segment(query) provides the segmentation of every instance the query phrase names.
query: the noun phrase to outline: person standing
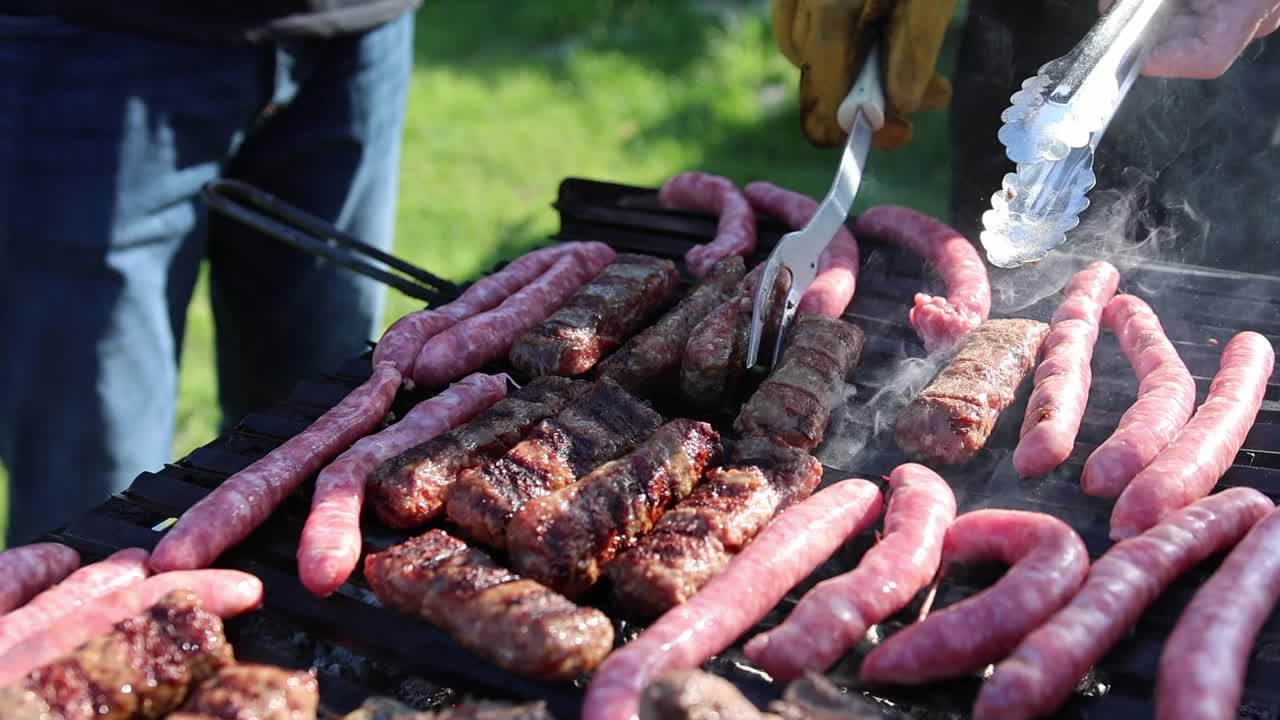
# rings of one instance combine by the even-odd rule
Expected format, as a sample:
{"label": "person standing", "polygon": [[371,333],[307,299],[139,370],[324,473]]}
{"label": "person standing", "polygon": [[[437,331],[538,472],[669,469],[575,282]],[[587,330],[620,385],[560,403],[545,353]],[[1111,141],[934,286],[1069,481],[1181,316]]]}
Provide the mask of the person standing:
{"label": "person standing", "polygon": [[198,196],[203,184],[220,177],[249,182],[385,250],[392,244],[401,136],[412,60],[413,13],[420,0],[266,0],[252,4],[195,0],[0,0],[0,344],[0,457],[10,474],[9,544],[30,541],[127,487],[140,471],[161,468],[170,456],[184,323],[200,266],[207,259],[215,325],[219,400],[225,426],[284,397],[299,378],[331,369],[362,351],[379,328],[383,294],[377,285],[206,211]]}

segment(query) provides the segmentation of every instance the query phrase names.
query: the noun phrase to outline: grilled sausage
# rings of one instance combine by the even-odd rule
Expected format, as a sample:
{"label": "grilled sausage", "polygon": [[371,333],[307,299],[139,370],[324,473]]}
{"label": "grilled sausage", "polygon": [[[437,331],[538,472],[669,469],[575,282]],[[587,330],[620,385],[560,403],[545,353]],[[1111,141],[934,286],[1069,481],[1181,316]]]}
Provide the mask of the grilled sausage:
{"label": "grilled sausage", "polygon": [[1109,302],[1103,316],[1103,323],[1116,335],[1139,380],[1138,399],[1122,416],[1113,434],[1090,454],[1083,468],[1081,482],[1086,494],[1113,499],[1173,440],[1191,416],[1195,404],[1196,390],[1193,378],[1164,332],[1158,317],[1145,302],[1131,295],[1119,295]]}
{"label": "grilled sausage", "polygon": [[515,515],[507,530],[507,548],[515,571],[573,599],[597,582],[604,564],[631,546],[638,537],[649,531],[662,513],[673,504],[687,497],[701,478],[705,467],[720,460],[719,434],[707,423],[679,418],[663,426],[626,456],[602,465],[576,483],[530,502]]}
{"label": "grilled sausage", "polygon": [[1116,645],[1138,619],[1142,612],[1178,577],[1208,557],[1236,543],[1258,520],[1274,509],[1270,499],[1253,489],[1236,488],[1217,493],[1173,514],[1142,535],[1117,543],[1093,564],[1085,583],[1068,604],[1024,639],[1007,659],[997,665],[994,675],[983,684],[974,711],[974,720],[1011,720],[1040,717],[1052,712],[1066,700],[1088,669]]}
{"label": "grilled sausage", "polygon": [[733,427],[741,437],[765,436],[799,449],[811,450],[821,443],[833,409],[843,399],[846,375],[859,363],[864,343],[864,333],[856,326],[839,319],[815,314],[805,314],[796,319],[778,364],[742,408]]}
{"label": "grilled sausage", "polygon": [[1217,571],[1197,592],[1182,614],[1166,643],[1161,658],[1156,693],[1156,717],[1160,720],[1229,720],[1236,717],[1243,692],[1251,646],[1280,597],[1280,512],[1274,511],[1257,523],[1231,552]]}
{"label": "grilled sausage", "polygon": [[1175,439],[1125,489],[1114,506],[1111,519],[1111,539],[1127,538],[1148,529],[1170,513],[1208,494],[1233,462],[1258,414],[1274,364],[1274,352],[1269,341],[1258,333],[1242,332],[1231,339],[1223,350],[1220,367],[1211,384],[1207,398]]}
{"label": "grilled sausage", "polygon": [[730,466],[711,469],[705,481],[690,496],[663,515],[650,533],[640,538],[634,546],[614,559],[606,568],[616,602],[636,614],[652,618],[689,599],[714,576],[783,509],[811,494],[821,479],[822,469],[818,461],[803,451],[773,443],[766,438],[748,438],[734,447],[734,462]]}
{"label": "grilled sausage", "polygon": [[718,262],[687,295],[680,303],[651,326],[632,338],[619,350],[598,365],[600,377],[609,378],[632,392],[654,391],[664,381],[677,375],[685,347],[695,326],[709,314],[732,296],[745,273],[744,264],[740,257],[732,257]]}
{"label": "grilled sausage", "polygon": [[530,252],[514,260],[501,270],[477,280],[454,301],[440,307],[407,314],[391,325],[384,333],[373,352],[373,367],[384,361],[392,362],[406,379],[413,378],[413,364],[426,341],[455,324],[474,315],[491,309],[542,274],[561,256],[577,251],[581,243],[562,243]]}
{"label": "grilled sausage", "polygon": [[117,551],[101,561],[84,566],[72,573],[59,583],[41,593],[19,608],[0,617],[0,655],[6,653],[28,638],[52,626],[77,610],[117,591],[141,581],[148,576],[147,562],[149,554],[139,547]]}
{"label": "grilled sausage", "polygon": [[613,647],[613,630],[608,618],[596,609],[581,607],[537,583],[506,570],[485,553],[467,546],[464,542],[437,529],[365,558],[365,576],[382,604],[421,618],[440,628],[466,649],[515,674],[557,680],[570,680],[594,668]]}
{"label": "grilled sausage", "polygon": [[970,674],[1006,656],[1025,637],[1069,601],[1088,573],[1089,557],[1083,541],[1069,525],[1049,515],[1033,512],[989,509],[970,512],[958,517],[947,532],[943,552],[945,565],[998,559],[1012,567],[994,586],[942,610],[890,637],[866,656],[859,675],[866,683],[911,685]]}
{"label": "grilled sausage", "polygon": [[568,302],[544,321],[521,336],[511,348],[509,359],[515,369],[531,377],[545,375],[578,376],[593,368],[602,357],[616,349],[627,339],[649,323],[668,302],[678,286],[679,276],[672,261],[643,255],[621,254],[598,275],[575,292]]}
{"label": "grilled sausage", "polygon": [[[803,295],[797,309],[797,313],[813,313],[834,317],[840,317],[854,297],[859,266],[859,250],[853,235],[842,225],[819,258],[816,278]],[[755,210],[778,218],[795,229],[802,229],[817,211],[818,203],[805,195],[764,182],[752,182],[744,188],[745,197]]]}
{"label": "grilled sausage", "polygon": [[641,692],[659,674],[673,670],[692,669],[732,644],[742,633],[759,621],[790,589],[831,556],[849,538],[872,524],[880,513],[882,500],[877,486],[864,480],[851,479],[838,482],[782,513],[716,577],[688,601],[667,613],[633,640],[609,656],[594,675],[583,705],[583,720],[630,720],[637,712]]}
{"label": "grilled sausage", "polygon": [[506,528],[512,517],[529,501],[570,485],[600,465],[631,450],[662,424],[661,416],[611,381],[600,380],[581,398],[551,418],[538,424],[525,440],[512,447],[501,459],[462,473],[450,492],[446,510],[448,517],[472,539],[496,548],[506,548]]}
{"label": "grilled sausage", "polygon": [[301,535],[297,552],[299,576],[304,586],[317,596],[326,597],[344,583],[357,566],[362,544],[360,520],[366,482],[380,464],[412,446],[437,436],[468,420],[506,395],[506,377],[475,373],[454,384],[438,395],[418,404],[399,421],[381,432],[362,438],[321,472],[317,479],[311,510]]}
{"label": "grilled sausage", "polygon": [[723,177],[700,172],[685,172],[668,179],[659,190],[658,199],[663,206],[719,214],[719,221],[715,238],[711,243],[695,246],[686,252],[685,261],[691,273],[700,279],[718,262],[732,256],[749,256],[754,252],[757,242],[755,217],[746,199],[731,181]]}
{"label": "grilled sausage", "polygon": [[507,355],[513,343],[529,330],[543,321],[565,303],[577,289],[611,262],[616,255],[612,249],[600,243],[585,243],[573,252],[559,257],[547,271],[502,302],[499,306],[462,321],[427,341],[414,362],[414,382],[428,388],[440,387]]}
{"label": "grilled sausage", "polygon": [[319,690],[316,678],[308,672],[257,664],[237,664],[224,667],[196,687],[177,712],[168,716],[168,720],[310,720],[316,717],[319,701]]}
{"label": "grilled sausage", "polygon": [[209,566],[222,552],[246,538],[267,519],[286,498],[334,457],[380,425],[391,405],[401,381],[401,375],[390,362],[375,367],[372,377],[300,433],[228,479],[186,511],[160,541],[153,552],[149,565],[156,571],[195,569]]}
{"label": "grilled sausage", "polygon": [[693,328],[684,349],[680,372],[680,388],[682,397],[695,407],[710,408],[723,404],[732,396],[745,369],[747,336],[755,291],[764,266],[760,265],[746,275],[740,283],[735,295],[715,308]]}
{"label": "grilled sausage", "polygon": [[904,608],[936,575],[940,563],[944,537],[956,514],[956,500],[947,482],[926,467],[907,463],[894,469],[887,481],[892,489],[884,522],[883,538],[864,555],[855,570],[819,583],[803,597],[782,624],[751,639],[743,648],[748,657],[776,679],[790,680],[810,671],[823,672],[861,639],[869,628]]}
{"label": "grilled sausage", "polygon": [[75,550],[63,544],[48,542],[16,547],[0,552],[0,576],[4,579],[0,589],[0,614],[7,613],[22,606],[32,598],[65,578],[80,565],[80,556]]}
{"label": "grilled sausage", "polygon": [[408,529],[420,526],[444,513],[448,491],[462,472],[498,458],[522,439],[531,427],[554,414],[579,397],[589,387],[586,382],[546,375],[533,380],[482,412],[469,422],[407,450],[380,465],[371,477],[367,488],[370,502],[380,522],[392,528]]}
{"label": "grilled sausage", "polygon": [[947,298],[918,293],[908,319],[929,351],[933,352],[955,346],[971,331],[987,320],[991,304],[990,287],[984,262],[973,245],[954,229],[919,212],[904,207],[882,206],[869,209],[859,216],[855,225],[856,235],[881,239],[901,246],[924,259],[942,278],[947,288]]}
{"label": "grilled sausage", "polygon": [[985,445],[1000,415],[1015,400],[1015,393],[1035,361],[1041,343],[1048,329],[1046,324],[1032,320],[1009,319],[987,321],[967,336],[956,355],[929,385],[899,414],[896,425],[896,443],[910,457],[941,464],[962,463],[972,459]]}
{"label": "grilled sausage", "polygon": [[31,671],[14,684],[0,691],[0,706],[7,718],[59,718],[63,720],[123,720],[134,718],[149,720],[163,716],[180,703],[190,687],[233,661],[232,650],[225,637],[219,616],[202,609],[198,597],[189,592],[176,591],[107,628],[103,635],[89,639],[69,654]]}
{"label": "grilled sausage", "polygon": [[1058,467],[1070,455],[1084,415],[1092,379],[1091,362],[1103,311],[1115,293],[1120,279],[1117,270],[1106,261],[1096,261],[1072,277],[1064,290],[1064,300],[1054,314],[1050,330],[1042,345],[1041,358],[1034,375],[1034,388],[1028,401],[1019,441],[1013,456],[1014,467],[1022,477],[1040,476]]}

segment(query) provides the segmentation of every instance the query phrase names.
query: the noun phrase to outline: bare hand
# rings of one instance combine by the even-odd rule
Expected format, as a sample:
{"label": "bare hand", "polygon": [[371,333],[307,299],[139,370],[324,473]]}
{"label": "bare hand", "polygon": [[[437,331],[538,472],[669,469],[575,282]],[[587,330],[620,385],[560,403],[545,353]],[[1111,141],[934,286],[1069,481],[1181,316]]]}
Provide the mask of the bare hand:
{"label": "bare hand", "polygon": [[[1217,78],[1227,71],[1251,41],[1274,32],[1280,24],[1280,0],[1175,0],[1175,7],[1165,31],[1165,36],[1153,50],[1142,72],[1147,76],[1204,79]],[[1112,4],[1112,0],[1100,0],[1100,8],[1103,12]]]}

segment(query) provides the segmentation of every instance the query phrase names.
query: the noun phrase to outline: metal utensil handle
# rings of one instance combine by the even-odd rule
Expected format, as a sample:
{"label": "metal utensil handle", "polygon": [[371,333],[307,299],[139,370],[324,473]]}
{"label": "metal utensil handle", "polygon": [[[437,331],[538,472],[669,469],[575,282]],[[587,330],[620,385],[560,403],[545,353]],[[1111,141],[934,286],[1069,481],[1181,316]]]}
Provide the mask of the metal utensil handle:
{"label": "metal utensil handle", "polygon": [[[1152,26],[1162,15],[1164,0],[1117,0],[1074,48],[1067,55],[1053,62],[1065,67],[1065,73],[1049,91],[1048,100],[1061,104],[1069,103],[1091,81],[1114,82],[1120,85],[1122,97],[1127,90],[1155,40]],[[1115,73],[1112,77],[1098,76],[1097,72],[1113,69]]]}
{"label": "metal utensil handle", "polygon": [[[210,207],[297,249],[328,260],[342,267],[395,288],[406,295],[433,305],[447,302],[458,294],[457,286],[448,281],[368,244],[341,230],[330,223],[289,204],[262,190],[242,181],[222,179],[209,182],[202,188],[202,196]],[[358,255],[365,255],[412,278],[405,279],[362,259]]]}

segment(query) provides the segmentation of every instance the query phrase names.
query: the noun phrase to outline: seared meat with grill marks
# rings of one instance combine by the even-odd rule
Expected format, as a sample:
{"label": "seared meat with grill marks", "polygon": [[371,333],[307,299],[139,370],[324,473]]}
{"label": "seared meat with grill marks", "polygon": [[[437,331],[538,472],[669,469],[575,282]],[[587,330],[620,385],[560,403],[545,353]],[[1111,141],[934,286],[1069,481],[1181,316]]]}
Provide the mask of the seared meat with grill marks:
{"label": "seared meat with grill marks", "polygon": [[467,423],[433,439],[418,445],[383,463],[372,475],[367,490],[370,502],[379,520],[389,527],[400,529],[417,527],[443,514],[448,491],[463,471],[496,459],[520,441],[527,430],[540,421],[553,415],[582,395],[589,386],[585,381],[549,376],[535,379],[484,411]]}
{"label": "seared meat with grill marks", "polygon": [[639,720],[708,720],[712,719],[753,720],[873,720],[904,717],[878,705],[856,693],[844,693],[821,675],[810,674],[793,682],[787,687],[782,700],[771,703],[767,712],[762,713],[729,681],[706,672],[694,670],[673,672],[662,675],[645,688],[639,709]]}
{"label": "seared meat with grill marks", "polygon": [[530,376],[551,375],[576,376],[587,372],[606,354],[619,347],[627,338],[649,323],[671,298],[679,284],[679,276],[673,261],[643,255],[621,254],[598,275],[580,288],[564,306],[518,340],[512,348],[509,358],[513,367]]}
{"label": "seared meat with grill marks", "polygon": [[859,361],[864,343],[864,334],[858,327],[837,318],[807,313],[797,317],[778,365],[742,408],[733,427],[742,436],[767,436],[793,447],[810,450],[821,442],[833,408],[842,400],[846,377]]}
{"label": "seared meat with grill marks", "polygon": [[465,648],[513,674],[556,680],[570,680],[595,667],[612,650],[613,630],[608,618],[596,609],[580,607],[546,587],[507,570],[485,553],[437,529],[366,558],[365,576],[379,599],[387,606],[421,618],[440,628]]}
{"label": "seared meat with grill marks", "polygon": [[803,451],[777,444],[766,438],[748,438],[734,448],[734,464],[710,470],[705,481],[692,494],[661,517],[651,532],[605,567],[616,601],[637,614],[653,617],[688,599],[726,566],[732,556],[740,550],[780,511],[811,494],[821,479],[821,463]]}
{"label": "seared meat with grill marks", "polygon": [[226,667],[197,687],[178,712],[168,716],[169,720],[315,720],[319,701],[318,683],[311,673],[264,665],[243,664]]}
{"label": "seared meat with grill marks", "polygon": [[899,415],[896,426],[897,444],[908,456],[934,463],[961,463],[972,459],[986,443],[1000,414],[1014,401],[1016,391],[1035,363],[1040,346],[1049,329],[1044,322],[1021,319],[987,320],[966,337],[957,354],[939,374]]}
{"label": "seared meat with grill marks", "polygon": [[716,263],[699,284],[695,286],[679,304],[651,326],[627,342],[622,348],[602,362],[599,367],[600,376],[610,378],[632,392],[652,392],[663,380],[674,379],[679,368],[686,344],[694,328],[713,310],[732,296],[745,271],[743,259],[735,256]]}
{"label": "seared meat with grill marks", "polygon": [[651,529],[666,508],[688,496],[708,465],[720,462],[719,434],[707,423],[679,418],[663,426],[628,455],[601,466],[577,483],[531,501],[518,512],[507,528],[508,550],[515,570],[573,599],[593,585],[601,574],[601,567]]}
{"label": "seared meat with grill marks", "polygon": [[452,488],[447,506],[448,517],[472,539],[499,548],[506,547],[506,527],[515,513],[531,500],[570,485],[600,465],[630,451],[663,423],[660,415],[610,380],[599,380],[575,402],[536,426],[524,440],[513,447],[500,459],[464,472]]}
{"label": "seared meat with grill marks", "polygon": [[202,610],[198,598],[189,591],[175,591],[140,615],[118,622],[111,632],[88,641],[70,655],[33,671],[20,681],[0,691],[0,716],[8,720],[122,720],[126,718],[159,718],[179,706],[191,687],[234,661],[232,647],[227,643],[219,616]]}
{"label": "seared meat with grill marks", "polygon": [[542,701],[517,705],[491,702],[467,702],[454,707],[435,711],[416,711],[392,699],[379,697],[367,699],[360,708],[344,716],[342,720],[555,720]]}
{"label": "seared meat with grill marks", "polygon": [[738,286],[733,296],[711,310],[691,331],[683,351],[680,374],[680,388],[683,399],[697,407],[708,408],[723,405],[736,388],[745,369],[747,336],[756,288],[764,266],[760,265],[745,276]]}

